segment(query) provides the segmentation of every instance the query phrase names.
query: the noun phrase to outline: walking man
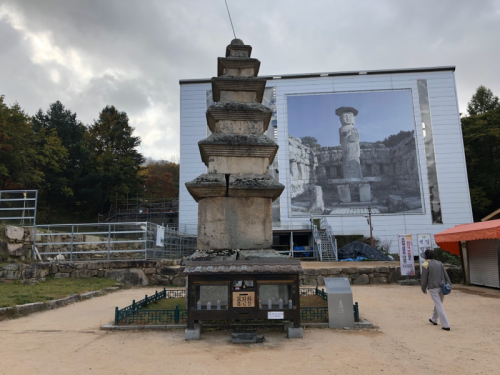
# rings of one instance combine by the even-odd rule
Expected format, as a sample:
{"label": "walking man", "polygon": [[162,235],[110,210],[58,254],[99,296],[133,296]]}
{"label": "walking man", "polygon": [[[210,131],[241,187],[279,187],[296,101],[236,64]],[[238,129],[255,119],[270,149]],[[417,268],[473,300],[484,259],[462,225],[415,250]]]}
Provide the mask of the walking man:
{"label": "walking man", "polygon": [[450,331],[450,325],[443,306],[444,296],[441,289],[441,286],[444,280],[451,284],[449,277],[441,262],[434,259],[434,250],[427,250],[420,255],[426,259],[422,266],[421,286],[423,293],[427,294],[427,288],[429,291],[434,304],[434,310],[432,316],[429,320],[433,325],[437,325],[437,321],[439,317],[443,330]]}

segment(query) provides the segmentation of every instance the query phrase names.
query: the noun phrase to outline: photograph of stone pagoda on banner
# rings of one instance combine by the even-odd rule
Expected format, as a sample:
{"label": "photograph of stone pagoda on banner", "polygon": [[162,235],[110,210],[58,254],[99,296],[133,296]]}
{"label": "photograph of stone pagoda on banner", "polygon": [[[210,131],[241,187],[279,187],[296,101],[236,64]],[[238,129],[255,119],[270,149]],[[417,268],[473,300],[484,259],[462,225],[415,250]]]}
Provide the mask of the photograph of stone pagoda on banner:
{"label": "photograph of stone pagoda on banner", "polygon": [[327,215],[362,214],[368,206],[372,206],[372,212],[378,214],[411,213],[423,213],[420,172],[415,139],[415,124],[410,90],[389,90],[305,95],[291,95],[287,97],[290,175],[290,192],[292,215],[299,216],[312,214]]}

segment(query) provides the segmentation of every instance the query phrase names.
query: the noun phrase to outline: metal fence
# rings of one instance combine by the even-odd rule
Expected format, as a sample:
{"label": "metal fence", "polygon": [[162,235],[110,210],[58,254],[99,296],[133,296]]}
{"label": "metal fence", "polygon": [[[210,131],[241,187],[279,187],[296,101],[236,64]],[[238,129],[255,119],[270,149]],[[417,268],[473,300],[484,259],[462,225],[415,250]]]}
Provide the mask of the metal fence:
{"label": "metal fence", "polygon": [[[169,298],[186,298],[186,290],[166,290],[164,287],[163,291],[157,292],[154,295],[148,296],[137,302],[134,300],[130,306],[120,309],[116,306],[115,313],[115,325],[157,325],[187,323],[187,309],[179,309],[177,304],[175,309],[162,309],[140,310],[143,308],[162,299]],[[328,307],[324,306],[314,306],[310,307],[300,307],[301,321],[309,323],[324,323],[329,321]],[[300,288],[300,295],[308,296],[311,295],[318,295],[327,302],[328,296],[324,289],[317,288]],[[357,302],[353,306],[353,310],[355,321],[359,321],[359,307]]]}
{"label": "metal fence", "polygon": [[35,226],[36,224],[37,203],[38,191],[36,190],[0,190],[0,222],[25,226]]}
{"label": "metal fence", "polygon": [[137,302],[134,300],[132,304],[122,309],[115,308],[115,325],[129,325],[133,324],[137,325],[152,324],[170,324],[187,323],[187,309],[179,309],[177,304],[175,309],[140,310],[143,308],[162,299],[169,298],[186,298],[186,290],[166,290],[164,287],[163,291],[157,292],[151,296],[145,296],[145,298]]}
{"label": "metal fence", "polygon": [[[196,237],[189,236],[149,222],[137,222],[133,223],[106,223],[37,225],[34,230],[33,259],[44,261],[56,260],[83,261],[124,260],[136,260],[178,258],[189,255],[196,250]],[[163,237],[160,236],[163,230]]]}

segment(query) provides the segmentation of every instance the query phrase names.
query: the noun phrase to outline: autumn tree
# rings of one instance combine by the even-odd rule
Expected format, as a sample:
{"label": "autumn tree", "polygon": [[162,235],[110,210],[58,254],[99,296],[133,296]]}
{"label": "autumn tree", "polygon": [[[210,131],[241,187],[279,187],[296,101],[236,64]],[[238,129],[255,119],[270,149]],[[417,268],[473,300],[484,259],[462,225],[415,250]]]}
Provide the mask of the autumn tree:
{"label": "autumn tree", "polygon": [[179,189],[179,164],[178,164],[164,160],[151,160],[143,170],[141,174],[145,176],[145,183],[146,193],[151,195],[156,198],[168,197],[173,198],[177,198]]}

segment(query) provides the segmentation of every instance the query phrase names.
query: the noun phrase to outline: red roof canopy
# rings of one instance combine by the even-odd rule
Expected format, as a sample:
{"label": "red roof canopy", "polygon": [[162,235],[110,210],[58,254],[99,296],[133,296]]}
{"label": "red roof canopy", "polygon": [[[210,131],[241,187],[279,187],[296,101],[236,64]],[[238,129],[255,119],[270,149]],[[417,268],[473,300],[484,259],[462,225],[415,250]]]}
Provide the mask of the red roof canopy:
{"label": "red roof canopy", "polygon": [[458,225],[439,233],[435,234],[434,238],[439,247],[453,254],[460,255],[459,244],[460,241],[468,241],[486,239],[500,239],[500,220],[488,221],[475,223]]}

